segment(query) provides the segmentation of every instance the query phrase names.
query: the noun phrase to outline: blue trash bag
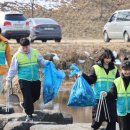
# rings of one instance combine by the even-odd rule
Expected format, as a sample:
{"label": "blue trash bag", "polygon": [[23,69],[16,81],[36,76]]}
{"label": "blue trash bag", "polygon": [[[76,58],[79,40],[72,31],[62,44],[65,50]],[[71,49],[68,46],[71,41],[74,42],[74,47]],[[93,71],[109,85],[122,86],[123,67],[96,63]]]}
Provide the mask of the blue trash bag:
{"label": "blue trash bag", "polygon": [[54,99],[54,98],[57,94],[63,79],[64,79],[65,75],[64,71],[62,70],[57,70],[55,67],[54,63],[52,62],[51,62],[45,66],[43,70],[44,77],[43,92],[43,100],[44,104],[45,104]]}
{"label": "blue trash bag", "polygon": [[91,106],[95,106],[96,104],[96,98],[94,93],[91,87],[87,82],[82,76],[81,76],[77,78],[72,88],[69,99],[67,105],[73,107],[82,107]]}
{"label": "blue trash bag", "polygon": [[78,66],[75,65],[77,64],[72,64],[69,69],[70,70],[69,77],[71,77],[78,73],[79,71],[80,73],[80,68],[79,70]]}

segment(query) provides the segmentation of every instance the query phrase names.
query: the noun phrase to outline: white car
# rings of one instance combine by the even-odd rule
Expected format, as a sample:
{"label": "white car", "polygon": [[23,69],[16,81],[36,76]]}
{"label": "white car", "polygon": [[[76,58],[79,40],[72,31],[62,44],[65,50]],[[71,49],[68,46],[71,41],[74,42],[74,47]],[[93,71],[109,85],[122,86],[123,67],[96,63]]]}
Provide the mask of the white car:
{"label": "white car", "polygon": [[108,21],[105,25],[103,31],[103,35],[105,43],[106,42],[108,42],[113,39],[124,39],[125,42],[129,42],[130,38],[130,10],[119,10],[115,12],[114,12],[111,17],[110,17]]}
{"label": "white car", "polygon": [[0,11],[0,26],[1,32],[3,35],[4,36],[8,39],[16,39],[17,42],[21,41],[20,40],[20,38],[27,37],[30,35],[29,26],[29,21],[28,23],[26,18],[22,13],[14,11],[8,11],[6,12]]}

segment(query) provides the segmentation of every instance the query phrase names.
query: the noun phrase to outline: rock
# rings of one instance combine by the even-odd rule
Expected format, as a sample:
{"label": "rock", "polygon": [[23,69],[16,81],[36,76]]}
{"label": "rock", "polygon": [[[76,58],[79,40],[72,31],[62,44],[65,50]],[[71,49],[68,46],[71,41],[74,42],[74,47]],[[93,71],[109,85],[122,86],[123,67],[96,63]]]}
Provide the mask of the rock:
{"label": "rock", "polygon": [[0,130],[4,130],[3,129],[7,123],[9,121],[5,120],[0,120]]}
{"label": "rock", "polygon": [[5,114],[0,114],[0,130],[29,130],[29,128],[33,125],[40,124],[45,125],[54,124],[52,125],[61,124],[69,124],[73,122],[72,116],[68,114],[64,114],[56,112],[49,110],[45,110],[47,111],[36,111],[33,115],[34,122],[32,123],[26,123],[25,121],[26,115],[25,113],[21,113]]}
{"label": "rock", "polygon": [[29,130],[31,126],[36,125],[40,125],[38,124],[43,125],[50,125],[48,124],[54,125],[54,123],[46,122],[30,122],[16,121],[11,121],[7,123],[3,130]]}
{"label": "rock", "polygon": [[30,130],[63,130],[61,129],[68,130],[90,130],[91,129],[90,124],[86,123],[75,123],[75,124],[61,125],[35,125],[30,127]]}
{"label": "rock", "polygon": [[63,115],[64,120],[63,121],[61,124],[72,124],[73,122],[73,118],[71,114],[62,113]]}
{"label": "rock", "polygon": [[34,113],[38,116],[34,117],[34,120],[43,121],[50,122],[54,122],[58,124],[72,124],[73,123],[73,119],[71,115],[69,114],[65,114],[64,112],[64,114],[50,110],[44,110],[43,112],[39,111],[37,111]]}
{"label": "rock", "polygon": [[29,130],[29,128],[33,125],[31,123],[27,123],[15,121],[11,121],[7,123],[3,130]]}
{"label": "rock", "polygon": [[[65,129],[63,130],[70,130],[65,126],[67,125],[48,125],[50,126],[46,125],[37,125],[30,127],[30,130],[60,130]],[[66,128],[67,128],[68,129],[66,129]]]}
{"label": "rock", "polygon": [[[3,130],[6,125],[7,124],[11,121],[15,121],[14,122],[18,120],[19,118],[24,117],[25,120],[25,114],[21,113],[14,113],[12,114],[0,114],[0,130]],[[5,130],[7,130],[6,128]]]}
{"label": "rock", "polygon": [[[65,114],[64,112],[64,114],[57,112],[55,112],[50,110],[47,110],[43,111],[36,111],[33,115],[34,121],[41,122],[54,122],[58,124],[69,124],[73,123],[73,119],[71,115],[69,114]],[[18,121],[25,121],[26,115],[25,113],[15,113],[11,114],[5,114],[7,115],[3,114],[0,114],[0,120],[15,121],[13,120]]]}
{"label": "rock", "polygon": [[14,113],[14,108],[13,107],[9,107],[9,110],[10,111],[6,112],[6,107],[4,106],[5,107],[1,107],[0,110],[0,114],[10,114]]}

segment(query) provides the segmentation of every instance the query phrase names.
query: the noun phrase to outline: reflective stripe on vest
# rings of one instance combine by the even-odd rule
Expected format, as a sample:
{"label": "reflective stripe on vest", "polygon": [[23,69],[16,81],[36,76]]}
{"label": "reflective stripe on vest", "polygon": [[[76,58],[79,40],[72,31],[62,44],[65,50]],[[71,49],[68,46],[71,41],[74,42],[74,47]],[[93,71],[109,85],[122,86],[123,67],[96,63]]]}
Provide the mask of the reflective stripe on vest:
{"label": "reflective stripe on vest", "polygon": [[0,42],[0,65],[5,65],[6,63],[5,52],[6,48],[6,44],[4,42]]}
{"label": "reflective stripe on vest", "polygon": [[102,91],[106,91],[107,93],[110,89],[115,78],[116,78],[117,68],[116,66],[112,71],[111,69],[107,75],[104,69],[104,68],[101,67],[97,65],[92,66],[94,67],[95,73],[97,77],[96,83],[94,85],[94,92],[96,96],[96,99],[99,99],[100,97],[100,92]]}
{"label": "reflective stripe on vest", "polygon": [[16,53],[16,55],[18,62],[18,78],[21,79],[27,80],[30,81],[34,81],[39,80],[38,69],[38,65],[37,61],[38,57],[38,51],[34,49],[32,49],[31,54],[31,58],[28,58],[26,54],[19,52]]}
{"label": "reflective stripe on vest", "polygon": [[124,82],[122,78],[120,77],[116,79],[115,78],[114,83],[117,89],[117,115],[120,116],[124,116],[128,114],[126,113],[130,113],[130,83],[127,88],[128,89],[125,89],[124,84]]}

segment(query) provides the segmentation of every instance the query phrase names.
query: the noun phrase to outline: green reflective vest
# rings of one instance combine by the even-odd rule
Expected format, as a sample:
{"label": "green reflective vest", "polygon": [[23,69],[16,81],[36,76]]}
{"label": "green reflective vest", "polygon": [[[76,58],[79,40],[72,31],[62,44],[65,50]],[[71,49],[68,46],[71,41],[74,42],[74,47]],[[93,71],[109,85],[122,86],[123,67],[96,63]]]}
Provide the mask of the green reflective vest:
{"label": "green reflective vest", "polygon": [[6,44],[5,43],[1,41],[0,44],[0,65],[5,65],[6,63],[6,58],[4,57],[6,57],[5,53],[6,49]]}
{"label": "green reflective vest", "polygon": [[105,91],[108,92],[112,86],[112,84],[115,78],[116,78],[117,68],[116,66],[112,71],[111,69],[107,75],[104,69],[104,68],[101,67],[97,65],[92,66],[94,67],[95,73],[97,77],[96,83],[94,83],[94,92],[96,96],[96,99],[99,99],[100,97],[100,93],[101,91]]}
{"label": "green reflective vest", "polygon": [[39,80],[38,69],[38,61],[37,63],[38,55],[38,51],[36,49],[32,49],[31,54],[31,58],[28,58],[26,54],[19,52],[16,53],[16,57],[18,61],[18,78],[21,79],[27,80],[30,81],[34,81]]}
{"label": "green reflective vest", "polygon": [[117,91],[117,115],[120,116],[126,116],[128,112],[129,114],[130,112],[130,83],[127,88],[128,89],[125,89],[123,79],[120,77],[116,79],[115,78],[114,83],[115,84]]}

